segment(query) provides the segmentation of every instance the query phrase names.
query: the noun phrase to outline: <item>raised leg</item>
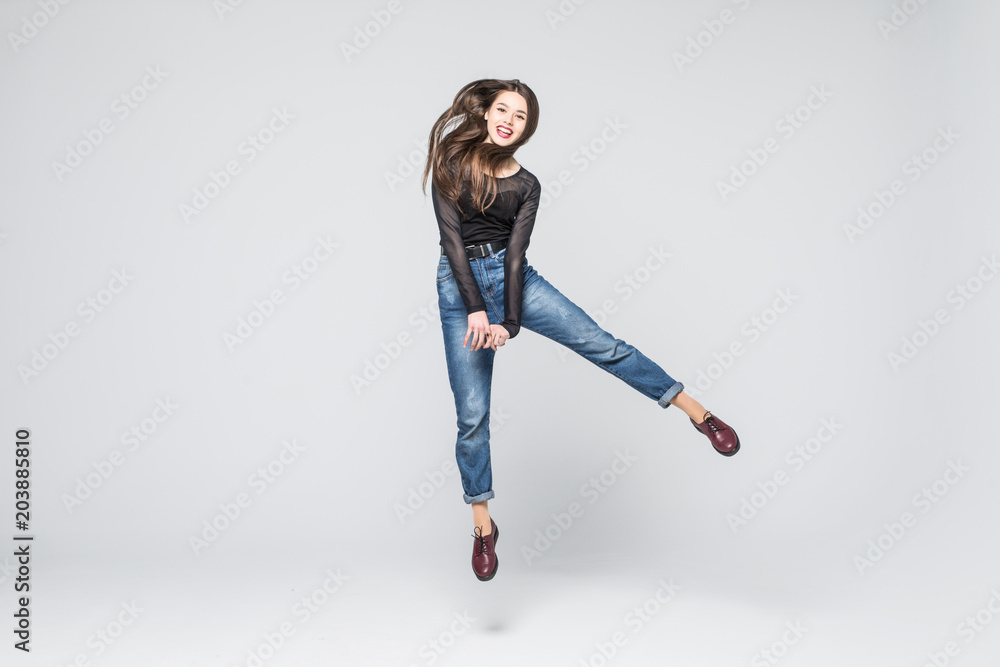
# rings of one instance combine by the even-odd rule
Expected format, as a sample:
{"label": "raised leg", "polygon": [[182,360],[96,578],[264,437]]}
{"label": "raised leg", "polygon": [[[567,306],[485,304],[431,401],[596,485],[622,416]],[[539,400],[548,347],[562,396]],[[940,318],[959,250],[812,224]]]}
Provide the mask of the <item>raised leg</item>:
{"label": "raised leg", "polygon": [[522,307],[522,327],[534,331],[563,345],[628,384],[666,409],[683,390],[683,384],[670,376],[658,365],[633,346],[602,329],[587,313],[559,291],[532,268],[527,266]]}

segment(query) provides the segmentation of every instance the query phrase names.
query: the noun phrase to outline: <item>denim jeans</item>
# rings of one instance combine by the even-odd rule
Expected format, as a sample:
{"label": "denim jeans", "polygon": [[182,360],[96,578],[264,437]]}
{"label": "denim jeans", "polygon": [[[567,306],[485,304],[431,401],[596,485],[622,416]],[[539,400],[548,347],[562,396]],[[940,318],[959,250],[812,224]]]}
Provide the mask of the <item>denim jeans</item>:
{"label": "denim jeans", "polygon": [[[468,315],[446,256],[442,253],[437,270],[437,291],[449,380],[456,406],[458,432],[455,451],[466,504],[493,498],[489,434],[491,383],[495,351],[489,348],[472,351],[472,335],[464,348],[463,341],[468,330]],[[683,384],[673,379],[658,365],[632,346],[604,330],[584,311],[556,289],[525,261],[520,337],[526,329],[545,336],[575,352],[626,383],[665,409],[683,388]],[[504,318],[504,248],[494,252],[490,246],[491,254],[469,260],[487,307],[486,314],[490,324],[500,324]]]}

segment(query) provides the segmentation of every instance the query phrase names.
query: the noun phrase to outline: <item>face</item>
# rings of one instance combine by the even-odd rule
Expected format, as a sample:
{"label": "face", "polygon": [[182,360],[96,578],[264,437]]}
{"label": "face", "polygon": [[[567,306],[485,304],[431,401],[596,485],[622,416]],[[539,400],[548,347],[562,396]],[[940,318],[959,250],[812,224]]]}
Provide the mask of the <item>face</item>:
{"label": "face", "polygon": [[488,132],[487,140],[502,146],[508,145],[516,141],[522,133],[527,120],[527,104],[525,98],[518,93],[511,91],[503,91],[497,97],[492,106],[485,114]]}

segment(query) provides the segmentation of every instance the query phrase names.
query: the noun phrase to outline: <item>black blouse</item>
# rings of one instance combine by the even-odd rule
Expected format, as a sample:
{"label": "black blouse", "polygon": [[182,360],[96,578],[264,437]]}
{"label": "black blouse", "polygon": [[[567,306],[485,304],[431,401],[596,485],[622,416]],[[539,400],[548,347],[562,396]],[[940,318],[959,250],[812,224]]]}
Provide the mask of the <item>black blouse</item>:
{"label": "black blouse", "polygon": [[433,204],[440,232],[440,240],[468,314],[487,309],[464,248],[469,245],[508,240],[504,260],[504,319],[502,323],[512,338],[519,334],[523,291],[524,268],[527,264],[525,253],[529,243],[541,194],[541,187],[537,178],[522,166],[519,171],[508,177],[498,178],[496,199],[482,213],[475,207],[469,191],[462,191],[459,202],[465,214],[460,213],[457,205],[438,192],[432,181]]}

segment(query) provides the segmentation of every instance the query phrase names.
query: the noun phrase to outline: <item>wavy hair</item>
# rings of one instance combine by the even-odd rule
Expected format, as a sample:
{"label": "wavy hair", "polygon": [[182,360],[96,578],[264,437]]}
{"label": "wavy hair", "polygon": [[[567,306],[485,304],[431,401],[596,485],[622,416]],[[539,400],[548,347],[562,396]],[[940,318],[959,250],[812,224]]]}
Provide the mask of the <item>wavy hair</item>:
{"label": "wavy hair", "polygon": [[[475,206],[483,210],[494,202],[497,190],[497,180],[493,175],[510,159],[519,147],[527,143],[537,128],[539,113],[537,98],[530,88],[518,80],[480,79],[465,85],[456,95],[450,108],[440,115],[430,131],[428,155],[421,183],[422,190],[426,193],[428,174],[432,172],[433,183],[436,189],[460,208],[459,197],[464,189],[469,189]],[[527,119],[521,136],[515,142],[503,147],[488,140],[487,120],[483,117],[504,90],[519,93],[527,102]]]}

